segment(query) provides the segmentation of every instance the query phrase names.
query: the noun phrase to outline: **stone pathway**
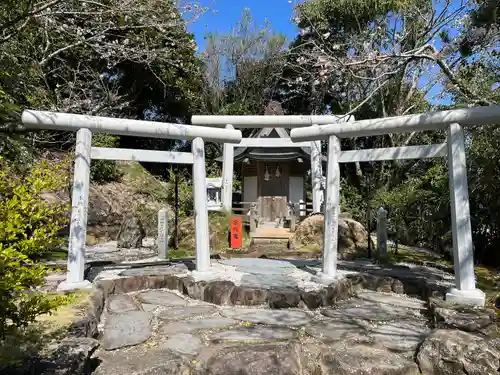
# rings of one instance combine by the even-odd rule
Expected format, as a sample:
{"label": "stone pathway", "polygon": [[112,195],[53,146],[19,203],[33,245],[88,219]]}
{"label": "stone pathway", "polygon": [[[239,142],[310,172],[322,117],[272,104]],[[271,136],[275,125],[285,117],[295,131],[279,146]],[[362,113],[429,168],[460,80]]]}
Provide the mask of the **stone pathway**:
{"label": "stone pathway", "polygon": [[[334,307],[317,310],[287,309],[273,309],[257,307],[218,306],[190,299],[168,290],[152,290],[124,295],[115,295],[108,299],[101,324],[102,334],[101,346],[96,355],[101,361],[94,374],[181,374],[189,367],[189,373],[230,374],[243,366],[245,374],[300,374],[301,368],[308,368],[313,374],[347,374],[346,368],[356,367],[351,358],[362,358],[363,368],[377,367],[383,370],[372,374],[412,374],[417,367],[413,359],[416,349],[430,332],[425,319],[421,312],[422,302],[405,296],[366,291],[361,291],[358,298],[341,302]],[[354,374],[365,374],[360,367]],[[147,361],[153,353],[158,357]]]}
{"label": "stone pathway", "polygon": [[[315,265],[304,261],[282,261],[240,258],[232,260],[212,261],[213,269],[223,279],[213,282],[193,281],[185,264],[143,266],[134,262],[105,270],[99,274],[97,284],[116,293],[127,293],[107,296],[99,324],[101,347],[93,354],[98,365],[92,373],[97,375],[112,374],[151,375],[156,374],[219,375],[418,375],[454,374],[461,375],[497,375],[500,364],[500,336],[496,328],[494,311],[453,306],[442,300],[442,290],[449,287],[450,277],[437,269],[380,265],[365,261],[342,263],[341,279],[325,288],[311,280]],[[425,297],[426,301],[403,294]]]}

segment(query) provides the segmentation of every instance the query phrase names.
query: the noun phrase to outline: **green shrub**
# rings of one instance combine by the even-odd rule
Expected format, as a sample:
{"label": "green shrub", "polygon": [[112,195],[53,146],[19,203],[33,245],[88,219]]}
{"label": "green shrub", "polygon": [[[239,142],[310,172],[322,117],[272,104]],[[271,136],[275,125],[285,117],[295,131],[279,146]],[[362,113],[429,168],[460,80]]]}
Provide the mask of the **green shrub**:
{"label": "green shrub", "polygon": [[[115,161],[103,160],[93,160],[91,164],[90,176],[92,181],[98,183],[104,183],[108,182],[119,181],[123,175],[122,171],[118,167],[117,163]],[[93,146],[100,147],[106,147],[113,148],[118,146],[118,137],[116,136],[105,134],[97,133],[92,135],[92,142]]]}
{"label": "green shrub", "polygon": [[62,239],[57,236],[58,231],[64,227],[67,221],[65,212],[68,208],[59,203],[49,203],[44,195],[48,192],[62,188],[66,182],[67,175],[61,165],[49,166],[47,162],[43,162],[31,169],[27,175],[23,177],[16,176],[6,161],[0,158],[0,337],[4,336],[7,331],[16,327],[22,327],[35,320],[37,316],[51,311],[63,301],[63,297],[51,297],[35,291],[36,287],[43,285],[47,269],[36,261],[40,256],[47,252],[60,246]]}

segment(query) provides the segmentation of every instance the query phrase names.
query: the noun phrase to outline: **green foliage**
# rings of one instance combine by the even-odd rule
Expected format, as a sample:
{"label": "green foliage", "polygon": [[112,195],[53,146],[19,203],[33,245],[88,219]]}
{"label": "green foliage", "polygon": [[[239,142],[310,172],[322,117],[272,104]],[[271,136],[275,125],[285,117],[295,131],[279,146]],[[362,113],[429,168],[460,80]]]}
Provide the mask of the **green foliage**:
{"label": "green foliage", "polygon": [[343,179],[341,183],[340,197],[341,199],[341,208],[342,212],[349,212],[356,221],[365,222],[366,215],[367,199],[360,192],[356,187],[351,184],[349,184],[347,180]]}
{"label": "green foliage", "polygon": [[449,236],[450,226],[449,195],[447,166],[443,163],[438,163],[428,169],[426,173],[418,176],[414,175],[397,185],[389,187],[385,186],[377,190],[372,201],[373,212],[371,217],[375,218],[378,207],[383,207],[389,211],[389,230],[403,243],[410,245],[425,245],[440,251],[445,251],[451,244]]}
{"label": "green foliage", "polygon": [[49,166],[45,161],[34,167],[25,177],[19,177],[14,174],[6,161],[0,159],[0,245],[0,335],[4,335],[6,331],[14,328],[24,326],[33,321],[37,316],[52,311],[63,299],[59,297],[49,297],[43,294],[35,292],[34,288],[43,285],[47,269],[41,264],[37,262],[37,258],[49,251],[61,245],[61,240],[57,235],[58,231],[63,228],[66,223],[66,214],[67,208],[57,203],[51,204],[45,200],[44,194],[61,188],[64,184],[64,169],[59,166]]}
{"label": "green foliage", "polygon": [[185,173],[181,173],[178,171],[169,170],[169,180],[167,194],[167,200],[173,207],[175,204],[175,183],[176,177],[178,182],[179,215],[184,217],[186,216],[190,216],[193,211],[193,194],[192,179],[195,178],[190,176]]}
{"label": "green foliage", "polygon": [[314,0],[301,3],[297,8],[299,20],[299,27],[308,27],[311,23],[316,27],[318,32],[335,31],[342,33],[352,33],[369,24],[379,17],[390,12],[398,13],[407,9],[417,4],[423,7],[430,5],[428,1],[418,2],[414,0]]}
{"label": "green foliage", "polygon": [[[91,164],[90,176],[93,182],[102,183],[117,181],[119,181],[123,174],[121,170],[118,167],[116,161],[100,160],[93,160]],[[119,146],[118,137],[112,135],[97,133],[92,136],[92,142],[93,146],[100,147],[109,147],[111,148]]]}
{"label": "green foliage", "polygon": [[[9,0],[0,2],[0,67],[0,87],[5,93],[9,101],[18,107],[16,118],[21,110],[28,108],[125,118],[147,119],[177,122],[187,122],[190,112],[199,105],[200,84],[202,77],[201,64],[195,54],[196,46],[193,35],[186,32],[186,22],[174,1],[136,0],[125,2],[118,0],[107,0],[103,2]],[[34,147],[68,150],[73,144],[65,133],[39,132],[30,147]],[[95,180],[106,181],[117,179],[116,170],[110,162],[96,162],[92,172]],[[129,137],[127,147],[132,148],[156,143],[159,149],[169,149],[174,141]],[[7,102],[0,97],[0,128],[4,127],[2,116]],[[199,6],[192,6],[193,12],[204,12]],[[30,141],[35,137],[23,136],[23,140]],[[18,118],[12,124],[19,124]]]}

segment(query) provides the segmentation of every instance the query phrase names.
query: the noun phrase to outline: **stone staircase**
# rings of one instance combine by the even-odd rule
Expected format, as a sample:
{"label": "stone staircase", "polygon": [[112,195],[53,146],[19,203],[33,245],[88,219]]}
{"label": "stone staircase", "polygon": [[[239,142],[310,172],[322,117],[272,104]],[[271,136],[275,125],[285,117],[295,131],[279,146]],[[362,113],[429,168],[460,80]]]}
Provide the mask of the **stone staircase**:
{"label": "stone staircase", "polygon": [[276,222],[267,221],[263,222],[260,222],[254,233],[251,233],[252,243],[277,243],[288,242],[292,234],[289,228],[284,228],[282,223]]}

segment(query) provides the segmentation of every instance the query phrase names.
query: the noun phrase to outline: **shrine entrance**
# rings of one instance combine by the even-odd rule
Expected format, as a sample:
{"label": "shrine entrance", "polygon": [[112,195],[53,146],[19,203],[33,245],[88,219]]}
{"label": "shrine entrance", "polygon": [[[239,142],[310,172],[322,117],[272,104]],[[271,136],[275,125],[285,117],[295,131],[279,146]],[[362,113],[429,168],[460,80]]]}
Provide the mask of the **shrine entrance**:
{"label": "shrine entrance", "polygon": [[259,205],[259,214],[263,222],[267,221],[274,222],[281,219],[286,216],[287,205],[289,193],[289,185],[288,181],[289,177],[288,169],[288,163],[280,163],[270,162],[264,163],[260,162],[258,165],[263,172],[258,175],[259,193],[260,200]]}

